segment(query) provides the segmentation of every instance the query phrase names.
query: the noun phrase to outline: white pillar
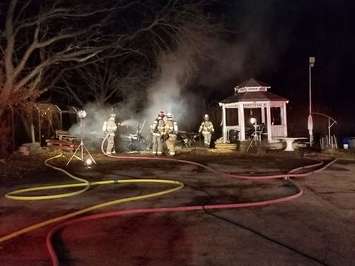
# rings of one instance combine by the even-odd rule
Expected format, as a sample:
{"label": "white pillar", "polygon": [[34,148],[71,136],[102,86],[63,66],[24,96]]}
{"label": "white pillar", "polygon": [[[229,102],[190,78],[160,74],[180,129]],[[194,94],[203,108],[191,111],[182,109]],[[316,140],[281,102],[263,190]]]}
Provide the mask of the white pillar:
{"label": "white pillar", "polygon": [[224,104],[222,106],[222,125],[223,139],[223,143],[226,143],[227,141],[227,137],[226,122],[226,112]]}
{"label": "white pillar", "polygon": [[287,137],[288,132],[287,131],[287,117],[286,102],[285,103],[284,101],[283,106],[281,109],[282,118],[282,122],[284,133],[284,137]]}
{"label": "white pillar", "polygon": [[261,121],[264,125],[265,123],[265,108],[264,104],[262,104],[261,109]]}
{"label": "white pillar", "polygon": [[239,103],[238,106],[238,119],[240,131],[240,141],[245,141],[245,128],[244,111],[244,105],[241,103]]}
{"label": "white pillar", "polygon": [[270,103],[267,103],[266,107],[267,123],[267,127],[268,141],[270,142],[272,139],[272,133],[271,116]]}

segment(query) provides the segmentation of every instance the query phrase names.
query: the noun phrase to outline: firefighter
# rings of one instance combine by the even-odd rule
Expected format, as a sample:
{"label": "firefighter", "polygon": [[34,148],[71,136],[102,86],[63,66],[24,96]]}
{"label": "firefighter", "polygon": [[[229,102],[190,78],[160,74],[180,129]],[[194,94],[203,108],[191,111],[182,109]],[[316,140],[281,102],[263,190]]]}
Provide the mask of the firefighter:
{"label": "firefighter", "polygon": [[166,138],[165,142],[170,156],[174,156],[175,154],[175,148],[178,130],[177,122],[173,120],[173,115],[170,113],[169,112],[166,116],[165,131],[165,138]]}
{"label": "firefighter", "polygon": [[164,116],[165,116],[164,112],[161,111],[158,115],[158,117],[156,118],[151,126],[152,140],[153,145],[152,146],[152,154],[155,155],[162,155],[163,145],[163,138],[165,125],[164,120]]}
{"label": "firefighter", "polygon": [[115,121],[116,116],[113,112],[108,119],[108,120],[105,121],[103,125],[103,131],[107,136],[107,142],[106,153],[108,154],[115,153],[115,149],[114,145],[115,143],[114,138],[115,140],[115,134],[117,130],[117,125]]}
{"label": "firefighter", "polygon": [[200,126],[199,131],[199,133],[203,135],[204,140],[204,144],[206,147],[210,147],[211,139],[211,137],[214,131],[214,128],[212,123],[209,119],[209,116],[210,115],[206,114],[204,115],[204,119]]}

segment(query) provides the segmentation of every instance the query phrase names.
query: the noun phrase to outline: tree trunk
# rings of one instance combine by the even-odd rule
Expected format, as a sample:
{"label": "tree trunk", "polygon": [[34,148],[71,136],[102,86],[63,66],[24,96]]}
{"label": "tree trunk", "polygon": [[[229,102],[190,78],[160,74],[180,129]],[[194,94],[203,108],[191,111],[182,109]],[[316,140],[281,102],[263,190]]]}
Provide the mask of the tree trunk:
{"label": "tree trunk", "polygon": [[1,112],[0,119],[0,157],[6,156],[8,153],[11,146],[11,141],[10,126],[8,122],[8,120],[6,116],[7,114],[5,108],[0,108],[0,114]]}
{"label": "tree trunk", "polygon": [[35,131],[33,121],[31,121],[30,124],[31,138],[31,142],[34,143],[36,142],[35,137]]}

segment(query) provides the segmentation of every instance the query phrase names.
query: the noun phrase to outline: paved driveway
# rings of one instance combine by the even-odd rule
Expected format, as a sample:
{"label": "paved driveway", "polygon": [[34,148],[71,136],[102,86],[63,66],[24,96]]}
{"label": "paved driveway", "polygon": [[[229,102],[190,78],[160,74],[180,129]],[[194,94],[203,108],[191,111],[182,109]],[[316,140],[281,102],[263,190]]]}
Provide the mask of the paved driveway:
{"label": "paved driveway", "polygon": [[[180,213],[132,215],[89,222],[65,228],[55,238],[55,243],[63,265],[321,265],[354,265],[355,251],[355,162],[347,161],[339,161],[324,171],[296,181],[305,189],[305,194],[300,198],[291,202],[260,208],[225,210],[205,212],[201,211]],[[70,170],[93,180],[127,176],[131,178],[154,177],[168,178],[182,181],[187,185],[183,190],[158,198],[108,208],[104,211],[131,208],[173,206],[180,206],[215,203],[228,203],[254,201],[277,197],[294,193],[294,188],[282,181],[255,182],[234,180],[217,177],[194,166],[165,163],[151,163],[121,162],[99,158],[99,165],[92,169],[86,169],[75,163]],[[165,186],[137,185],[115,185],[106,187],[97,187],[78,197],[40,202],[20,202],[0,198],[1,213],[0,230],[1,235],[30,224],[67,213],[103,201],[161,190]],[[45,244],[45,236],[50,226],[0,244],[0,257],[1,265],[49,265]],[[204,160],[209,166],[234,172],[275,172],[301,164],[303,160],[280,157],[268,158],[223,157]],[[0,190],[2,194],[9,190],[32,183],[50,183],[66,179],[62,175],[47,169],[38,170],[38,177],[4,184]]]}

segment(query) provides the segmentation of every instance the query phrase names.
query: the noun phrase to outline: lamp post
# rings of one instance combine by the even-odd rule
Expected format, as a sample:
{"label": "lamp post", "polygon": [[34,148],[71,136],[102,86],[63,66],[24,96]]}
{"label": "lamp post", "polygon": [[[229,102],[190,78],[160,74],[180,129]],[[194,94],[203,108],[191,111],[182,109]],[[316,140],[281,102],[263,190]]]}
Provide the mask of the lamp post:
{"label": "lamp post", "polygon": [[311,148],[313,144],[313,127],[312,110],[312,96],[311,77],[311,70],[315,63],[315,57],[309,57],[309,108],[308,123],[309,139]]}

